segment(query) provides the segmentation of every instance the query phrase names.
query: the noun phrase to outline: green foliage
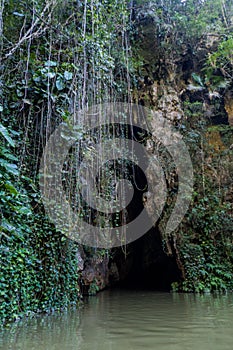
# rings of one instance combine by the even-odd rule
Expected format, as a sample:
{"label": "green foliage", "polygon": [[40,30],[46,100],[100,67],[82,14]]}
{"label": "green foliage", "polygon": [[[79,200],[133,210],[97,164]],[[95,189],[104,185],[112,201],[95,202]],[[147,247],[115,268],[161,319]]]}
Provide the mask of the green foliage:
{"label": "green foliage", "polygon": [[[32,200],[35,206],[39,206],[39,196],[31,189],[34,187],[32,182],[24,176],[20,176],[20,172],[17,165],[18,160],[9,146],[14,147],[15,143],[12,137],[11,129],[0,124],[0,201],[1,212],[0,233],[0,252],[1,256],[0,273],[0,312],[1,324],[5,324],[24,315],[29,315],[39,311],[50,311],[56,308],[64,308],[71,302],[77,302],[79,298],[77,249],[76,245],[55,231],[54,227],[47,221],[42,212],[33,212]],[[32,191],[27,192],[26,187]]]}
{"label": "green foliage", "polygon": [[203,103],[202,103],[198,101],[193,102],[185,101],[184,104],[184,110],[186,117],[190,118],[189,120],[189,127],[191,126],[190,123],[194,122],[192,121],[194,120],[190,120],[192,117],[192,119],[196,119],[195,122],[197,119],[201,120],[203,116]]}
{"label": "green foliage", "polygon": [[[3,324],[38,311],[49,311],[66,306],[80,299],[77,245],[57,232],[44,213],[37,187],[37,172],[42,149],[50,134],[61,121],[69,121],[73,113],[86,106],[111,100],[127,100],[132,85],[137,85],[139,76],[143,73],[143,56],[136,45],[132,51],[131,42],[136,43],[141,34],[137,19],[132,17],[128,1],[103,0],[71,1],[27,1],[6,0],[3,15],[3,35],[0,40],[3,47],[1,55],[0,106],[1,119],[0,128],[0,235],[1,262],[0,267],[0,314]],[[203,120],[203,105],[199,102],[184,102],[184,108],[190,124],[184,128],[193,158],[196,162],[198,175],[196,193],[204,194],[204,199],[196,198],[187,221],[188,230],[182,233],[179,248],[186,275],[185,281],[175,288],[185,291],[225,290],[232,287],[232,222],[226,213],[230,210],[216,193],[217,185],[210,180],[211,176],[201,174],[199,167],[202,160],[200,141],[203,137],[201,131],[207,122]],[[227,32],[226,28],[230,14],[226,11],[231,5],[219,0],[193,1],[172,0],[168,2],[163,1],[137,2],[144,15],[150,15],[157,30],[152,30],[158,45],[153,52],[153,59],[156,51],[161,64],[179,52],[183,52],[183,45],[192,45],[192,50],[203,35],[215,28],[222,34]],[[204,79],[199,73],[193,73],[192,78],[197,85],[204,88],[210,84],[220,87],[232,78],[232,36],[228,35],[209,57]],[[95,280],[88,293],[94,294],[99,290]],[[109,193],[112,189],[110,180],[106,177]],[[105,251],[89,253],[104,255]],[[225,231],[223,235],[220,231],[223,226]],[[161,67],[155,69],[155,76]],[[206,187],[200,189],[204,182]]]}
{"label": "green foliage", "polygon": [[[125,34],[128,29],[128,12],[126,3],[108,0],[79,2],[58,0],[54,1],[26,1],[5,0],[3,15],[2,57],[0,88],[0,110],[1,116],[0,139],[1,243],[1,297],[0,315],[2,322],[6,323],[24,315],[40,311],[50,311],[57,308],[62,308],[80,299],[77,245],[57,232],[46,216],[41,201],[38,188],[38,165],[43,148],[49,135],[61,121],[69,121],[73,113],[89,104],[107,101],[113,97],[111,92],[114,91],[114,98],[118,99],[127,94],[127,84],[122,82],[127,75],[128,54],[125,50]],[[114,69],[118,66],[118,73],[114,79]],[[97,287],[93,285],[91,289],[97,291]]]}
{"label": "green foliage", "polygon": [[204,86],[203,83],[202,78],[198,75],[196,73],[192,73],[192,77],[194,81],[198,84],[203,87]]}
{"label": "green foliage", "polygon": [[[225,291],[233,288],[232,280],[233,280],[232,266],[233,260],[233,251],[231,243],[232,226],[233,222],[227,214],[229,210],[229,205],[222,205],[217,197],[209,196],[198,200],[193,206],[189,214],[188,220],[191,224],[189,237],[184,234],[184,239],[181,250],[182,257],[186,272],[186,279],[183,283],[182,288],[185,291],[193,291],[197,292],[210,291]],[[222,229],[224,226],[224,232]]]}
{"label": "green foliage", "polygon": [[99,285],[98,287],[96,279],[94,279],[90,286],[88,290],[88,295],[92,296],[95,295],[96,295],[96,294],[99,290]]}
{"label": "green foliage", "polygon": [[211,86],[212,89],[224,89],[230,85],[233,79],[233,36],[228,34],[220,43],[216,51],[210,54],[209,54],[206,65],[204,69],[206,84]]}
{"label": "green foliage", "polygon": [[[10,146],[14,147],[15,145],[14,141],[13,140],[9,134],[7,129],[0,123],[0,133],[10,145]],[[1,151],[4,153],[4,150]],[[7,151],[6,148],[5,151]]]}
{"label": "green foliage", "polygon": [[[222,125],[208,128],[208,122],[203,122],[203,116],[201,119],[201,103],[197,102],[193,103],[185,102],[185,111],[189,113],[187,123],[183,129],[185,141],[188,145],[190,154],[192,158],[195,177],[195,183],[193,195],[193,200],[181,228],[177,234],[177,247],[179,254],[179,258],[184,270],[183,281],[172,285],[173,291],[194,292],[204,292],[225,291],[233,289],[233,246],[232,242],[233,230],[232,204],[226,198],[227,188],[231,180],[229,176],[230,166],[230,160],[232,156],[232,150],[228,148],[232,141],[232,132],[231,127]],[[221,140],[224,140],[225,145],[216,152],[209,143],[207,130],[223,135]]]}
{"label": "green foliage", "polygon": [[230,68],[232,69],[233,63],[233,38],[232,36],[228,36],[226,40],[225,38],[219,45],[217,51],[209,55],[208,62],[213,68],[222,68],[226,70]]}
{"label": "green foliage", "polygon": [[173,51],[178,52],[182,49],[182,45],[189,43],[194,51],[196,41],[201,39],[202,36],[213,31],[223,32],[228,29],[228,23],[230,19],[232,8],[220,0],[207,0],[203,1],[193,0],[187,0],[183,1],[177,0],[173,0],[165,2],[156,0],[152,1],[144,2],[138,0],[137,4],[143,8],[143,14],[154,20],[154,25],[157,26],[159,40],[161,45],[168,50],[171,55]]}
{"label": "green foliage", "polygon": [[182,241],[179,248],[185,271],[185,278],[183,282],[173,284],[173,290],[177,291],[192,292],[204,292],[225,291],[233,289],[232,278],[233,280],[232,268],[233,256],[232,245],[230,239],[224,238],[222,242],[218,239],[214,239],[210,236],[197,241],[194,244],[190,238],[193,231],[190,230],[189,234],[182,232]]}

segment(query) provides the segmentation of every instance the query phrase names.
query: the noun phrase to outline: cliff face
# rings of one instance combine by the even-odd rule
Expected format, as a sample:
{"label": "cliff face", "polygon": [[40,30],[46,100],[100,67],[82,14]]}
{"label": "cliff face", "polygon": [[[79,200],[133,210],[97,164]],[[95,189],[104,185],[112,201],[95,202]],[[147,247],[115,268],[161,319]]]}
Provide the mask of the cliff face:
{"label": "cliff face", "polygon": [[[152,155],[158,144],[156,137],[158,124],[157,119],[166,118],[182,136],[191,157],[194,175],[194,184],[190,206],[182,222],[175,231],[169,235],[165,233],[165,228],[175,204],[179,182],[176,171],[176,166],[166,159],[162,159],[167,187],[167,200],[164,212],[155,226],[143,237],[126,247],[112,250],[110,261],[103,261],[105,274],[99,272],[99,268],[92,270],[95,263],[91,266],[93,280],[98,280],[99,288],[117,283],[125,285],[136,285],[161,289],[170,289],[186,291],[208,291],[231,288],[233,259],[232,254],[233,234],[232,230],[233,172],[233,131],[233,82],[226,77],[224,70],[210,67],[212,76],[208,75],[208,57],[217,51],[223,37],[218,30],[207,32],[198,37],[190,36],[178,31],[172,20],[164,20],[161,9],[153,9],[147,4],[137,6],[132,15],[133,19],[132,52],[136,68],[134,80],[136,81],[132,93],[133,102],[149,108],[155,112],[150,124],[152,137],[147,146]],[[156,206],[157,196],[149,196],[144,204],[150,213]],[[153,174],[148,173],[149,178],[153,178]],[[84,271],[84,276],[89,275]]]}
{"label": "cliff face", "polygon": [[224,102],[226,113],[227,111],[229,125],[233,126],[233,94],[232,90],[229,89],[225,94],[224,97]]}
{"label": "cliff face", "polygon": [[[174,191],[178,185],[177,177],[166,168],[165,175],[168,188],[168,196],[165,211],[154,229],[137,242],[127,248],[127,255],[117,252],[110,269],[114,267],[114,279],[159,288],[168,288],[172,285],[174,290],[191,291],[205,291],[232,288],[232,248],[233,240],[232,223],[233,179],[232,175],[233,153],[233,82],[229,80],[218,87],[211,83],[211,79],[220,81],[225,79],[224,72],[216,68],[212,77],[208,79],[207,61],[209,56],[218,49],[222,36],[217,32],[207,33],[192,41],[178,39],[182,34],[166,28],[165,33],[158,16],[147,7],[142,5],[134,13],[136,30],[133,39],[133,50],[134,58],[139,61],[136,76],[137,83],[133,91],[133,102],[138,103],[155,111],[155,118],[163,117],[171,122],[175,129],[181,133],[191,156],[194,173],[193,199],[188,212],[179,227],[169,235],[165,235],[165,228],[175,202]],[[155,207],[157,198],[150,197],[146,204],[149,213]],[[150,122],[152,135],[156,135],[158,122],[154,119]],[[156,137],[152,138],[151,142],[157,143]],[[178,44],[174,45],[175,40]]]}

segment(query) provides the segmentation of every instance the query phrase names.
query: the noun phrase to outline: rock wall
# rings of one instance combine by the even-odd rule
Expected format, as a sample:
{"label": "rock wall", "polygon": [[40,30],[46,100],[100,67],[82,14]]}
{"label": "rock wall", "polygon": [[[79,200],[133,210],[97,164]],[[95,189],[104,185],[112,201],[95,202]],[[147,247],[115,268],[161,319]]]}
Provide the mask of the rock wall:
{"label": "rock wall", "polygon": [[[192,48],[190,43],[183,44],[177,51],[167,51],[161,46],[158,29],[158,19],[153,11],[143,9],[140,5],[134,16],[137,29],[134,42],[134,49],[135,59],[140,61],[139,68],[136,74],[137,83],[132,93],[133,102],[150,108],[155,111],[155,118],[163,117],[172,122],[174,126],[182,129],[188,127],[191,134],[203,130],[203,143],[194,153],[193,161],[195,174],[200,177],[204,188],[207,181],[214,188],[220,188],[223,202],[233,203],[233,165],[232,152],[228,152],[233,148],[233,135],[231,126],[233,126],[233,86],[215,92],[201,80],[202,70],[207,58],[208,54],[216,49],[220,40],[220,36],[210,33],[203,36]],[[172,191],[178,185],[176,175],[168,170],[165,173],[168,189],[167,210],[157,225],[151,232],[124,249],[115,249],[110,260],[107,256],[101,257],[95,256],[90,258],[82,254],[82,275],[81,282],[84,294],[96,287],[96,291],[120,282],[137,283],[158,288],[169,288],[171,283],[186,278],[187,268],[181,256],[180,235],[179,230],[169,237],[164,236],[164,228],[173,204]],[[146,205],[148,212],[153,211],[157,198],[152,197],[147,200]],[[195,241],[196,234],[190,237],[190,247],[199,248]],[[156,120],[151,120],[152,135],[156,134],[157,125]],[[156,139],[148,141],[148,149],[153,153],[153,146],[151,142],[156,144]],[[182,227],[188,231],[190,224],[186,221]],[[165,39],[169,43],[170,38],[168,33]],[[192,147],[191,135],[188,147]]]}
{"label": "rock wall", "polygon": [[233,126],[233,88],[232,90],[228,90],[226,94],[225,95],[224,99],[225,107],[226,113],[227,111],[229,125]]}

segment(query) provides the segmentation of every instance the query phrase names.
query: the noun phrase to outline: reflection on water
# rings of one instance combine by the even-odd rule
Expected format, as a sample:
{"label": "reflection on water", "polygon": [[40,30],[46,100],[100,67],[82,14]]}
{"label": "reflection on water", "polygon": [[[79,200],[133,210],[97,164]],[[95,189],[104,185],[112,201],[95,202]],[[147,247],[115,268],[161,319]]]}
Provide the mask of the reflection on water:
{"label": "reflection on water", "polygon": [[129,350],[141,349],[182,350],[233,350],[233,295],[220,296],[160,293],[148,291],[113,290],[100,293],[97,297],[90,297],[81,310],[70,310],[60,315],[42,316],[15,324],[9,329],[3,331],[0,336],[0,349],[9,350]]}

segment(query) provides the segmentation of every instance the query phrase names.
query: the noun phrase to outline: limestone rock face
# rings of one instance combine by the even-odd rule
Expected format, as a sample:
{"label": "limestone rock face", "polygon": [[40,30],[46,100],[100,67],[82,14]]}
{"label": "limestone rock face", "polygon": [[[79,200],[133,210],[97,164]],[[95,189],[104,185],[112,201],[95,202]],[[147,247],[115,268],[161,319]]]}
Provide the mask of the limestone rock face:
{"label": "limestone rock face", "polygon": [[81,275],[81,286],[83,294],[94,294],[94,293],[103,289],[109,284],[109,267],[108,269],[109,258],[106,256],[101,257],[93,256],[91,257],[86,259]]}
{"label": "limestone rock face", "polygon": [[80,286],[82,294],[92,294],[103,289],[109,285],[109,269],[108,265],[109,263],[109,259],[108,255],[107,255],[102,252],[102,254],[98,251],[95,253],[90,254],[85,251],[82,245],[80,245],[77,250],[76,256],[78,268],[78,273],[80,277]]}
{"label": "limestone rock face", "polygon": [[160,116],[168,119],[173,122],[182,119],[184,114],[181,106],[181,102],[179,94],[179,91],[175,89],[172,85],[170,85],[162,79],[160,81],[156,81],[149,85],[145,85],[140,89],[139,89],[137,93],[137,97],[135,98],[136,102],[141,104],[147,107],[153,107]]}
{"label": "limestone rock face", "polygon": [[180,120],[183,116],[184,115],[183,111],[181,107],[180,100],[178,93],[172,86],[166,86],[164,82],[162,81],[160,85],[160,94],[158,95],[162,96],[158,99],[158,108],[162,113],[163,117],[164,117],[172,121]]}
{"label": "limestone rock face", "polygon": [[[158,155],[166,185],[166,198],[160,195],[161,185],[160,178],[155,176],[154,168],[149,169],[147,173],[148,182],[153,184],[153,192],[147,192],[143,199],[143,204],[151,218],[156,210],[164,205],[165,211],[149,234],[134,242],[123,253],[119,248],[111,261],[107,256],[99,257],[95,256],[89,257],[82,253],[78,256],[81,273],[81,283],[86,294],[94,285],[99,290],[111,285],[124,281],[134,282],[140,280],[143,285],[148,281],[152,281],[152,285],[157,288],[169,286],[171,282],[179,280],[179,272],[185,279],[185,269],[181,258],[179,244],[181,236],[178,231],[172,236],[168,237],[165,233],[166,224],[174,206],[179,186],[179,178],[176,173],[178,170],[165,148],[158,139],[158,120],[166,119],[180,131],[189,129],[190,139],[188,145],[193,156],[193,163],[195,175],[201,176],[203,182],[210,182],[212,187],[222,191],[222,200],[231,203],[233,198],[233,166],[232,156],[233,142],[232,138],[233,114],[233,88],[214,90],[205,81],[203,74],[203,67],[209,54],[217,49],[221,37],[217,34],[206,34],[193,46],[189,43],[183,43],[175,50],[168,50],[172,43],[172,30],[167,30],[167,34],[161,40],[160,21],[159,14],[153,10],[153,6],[149,3],[145,9],[141,1],[135,12],[135,24],[137,28],[134,42],[138,66],[132,93],[133,102],[153,110],[153,114],[148,123],[152,137],[146,141],[146,148],[152,159]],[[200,127],[202,129],[204,142],[199,142]],[[190,224],[184,223],[183,230],[190,229]],[[194,245],[192,241],[195,237],[195,232],[189,241]],[[178,160],[179,154],[175,154]]]}
{"label": "limestone rock face", "polygon": [[233,91],[228,91],[225,96],[225,109],[228,115],[228,117],[229,125],[233,126]]}

